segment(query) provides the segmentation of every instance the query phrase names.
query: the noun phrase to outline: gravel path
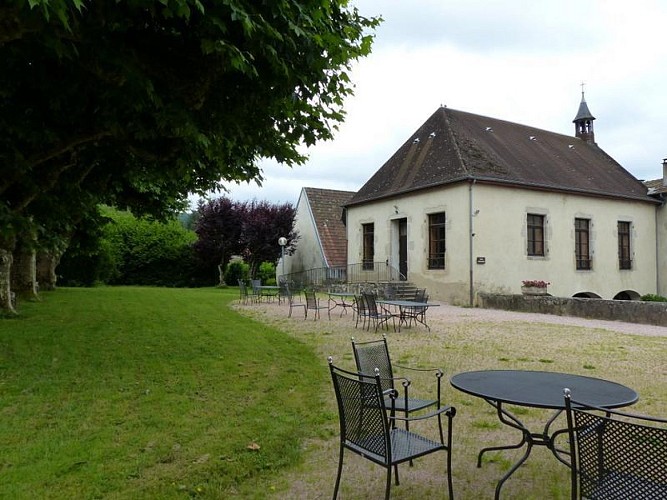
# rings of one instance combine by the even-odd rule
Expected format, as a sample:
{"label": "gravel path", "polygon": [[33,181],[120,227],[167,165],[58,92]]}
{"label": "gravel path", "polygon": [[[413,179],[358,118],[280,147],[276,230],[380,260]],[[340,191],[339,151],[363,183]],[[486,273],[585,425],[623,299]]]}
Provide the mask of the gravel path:
{"label": "gravel path", "polygon": [[440,306],[428,308],[427,319],[445,322],[480,321],[498,322],[515,321],[571,325],[592,328],[599,328],[624,333],[649,336],[667,336],[667,327],[644,324],[622,322],[618,321],[598,320],[575,317],[511,311],[491,309],[459,307],[440,302],[433,301]]}

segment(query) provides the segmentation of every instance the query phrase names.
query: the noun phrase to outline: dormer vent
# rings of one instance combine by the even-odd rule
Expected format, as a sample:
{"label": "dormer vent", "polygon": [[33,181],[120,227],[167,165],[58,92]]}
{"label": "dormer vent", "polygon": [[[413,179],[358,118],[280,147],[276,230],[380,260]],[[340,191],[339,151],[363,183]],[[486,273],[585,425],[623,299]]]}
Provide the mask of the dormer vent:
{"label": "dormer vent", "polygon": [[534,141],[538,140],[537,139],[536,136],[529,136],[529,140]]}
{"label": "dormer vent", "polygon": [[417,144],[421,141],[420,140],[419,138],[415,138],[413,141],[413,144]]}
{"label": "dormer vent", "polygon": [[493,132],[493,131],[492,127],[488,126],[484,129],[488,132]]}
{"label": "dormer vent", "polygon": [[431,132],[429,135],[429,138],[433,138],[437,135],[436,134],[435,132]]}

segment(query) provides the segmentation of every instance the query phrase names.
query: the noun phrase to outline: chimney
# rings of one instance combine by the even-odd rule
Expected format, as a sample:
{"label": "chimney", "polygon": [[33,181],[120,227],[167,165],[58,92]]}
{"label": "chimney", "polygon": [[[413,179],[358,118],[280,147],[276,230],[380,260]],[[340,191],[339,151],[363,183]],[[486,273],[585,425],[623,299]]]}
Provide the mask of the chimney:
{"label": "chimney", "polygon": [[667,158],[664,158],[663,161],[662,165],[663,167],[663,172],[662,183],[663,187],[667,187]]}

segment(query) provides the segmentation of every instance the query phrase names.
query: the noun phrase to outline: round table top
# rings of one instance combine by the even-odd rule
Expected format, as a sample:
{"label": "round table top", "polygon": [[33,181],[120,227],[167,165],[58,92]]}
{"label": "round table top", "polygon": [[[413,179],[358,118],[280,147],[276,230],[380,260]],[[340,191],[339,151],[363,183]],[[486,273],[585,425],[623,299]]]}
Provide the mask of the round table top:
{"label": "round table top", "polygon": [[565,373],[521,370],[486,370],[460,373],[449,379],[452,386],[466,393],[489,400],[522,406],[553,409],[561,409],[565,408],[563,389],[568,387],[571,391],[572,399],[584,403],[605,408],[618,408],[634,404],[638,399],[638,394],[632,389],[620,384],[602,379]]}

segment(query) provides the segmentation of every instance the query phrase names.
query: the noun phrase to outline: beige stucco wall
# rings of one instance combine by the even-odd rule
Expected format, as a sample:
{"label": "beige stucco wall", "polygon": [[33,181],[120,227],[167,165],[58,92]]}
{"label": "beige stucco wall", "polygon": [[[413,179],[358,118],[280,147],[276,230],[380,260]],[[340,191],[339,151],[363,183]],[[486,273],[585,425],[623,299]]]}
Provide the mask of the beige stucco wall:
{"label": "beige stucco wall", "polygon": [[[305,270],[321,268],[326,266],[322,248],[319,241],[316,230],[314,220],[306,194],[305,190],[302,189],[297,205],[295,220],[295,230],[298,231],[299,237],[296,250],[293,255],[287,255],[285,258],[285,274],[288,274]],[[282,268],[280,260],[277,267],[277,273],[282,275]]]}
{"label": "beige stucco wall", "polygon": [[667,296],[667,206],[662,206],[657,209],[657,224],[658,246],[657,255],[658,253],[658,295]]}
{"label": "beige stucco wall", "polygon": [[[552,282],[548,292],[557,296],[570,297],[579,292],[595,293],[602,298],[613,298],[618,292],[629,291],[641,294],[656,292],[656,253],[655,206],[647,203],[630,202],[475,184],[462,183],[442,189],[421,192],[408,197],[390,199],[348,209],[348,263],[360,262],[362,249],[361,223],[375,222],[375,261],[388,260],[398,268],[396,220],[405,217],[408,222],[408,280],[428,289],[431,296],[453,303],[469,303],[471,270],[474,284],[473,294],[482,291],[492,293],[519,293],[523,279],[540,279]],[[428,246],[428,213],[446,212],[446,261],[444,270],[427,270]],[[576,217],[591,219],[591,243],[593,266],[592,271],[577,271],[575,267],[574,244],[574,221]],[[528,257],[526,251],[526,213],[538,213],[546,216],[546,255],[542,258]],[[632,270],[618,270],[617,224],[619,220],[631,222]],[[471,265],[470,232],[474,233]],[[483,258],[485,263],[477,263],[478,258]]]}

